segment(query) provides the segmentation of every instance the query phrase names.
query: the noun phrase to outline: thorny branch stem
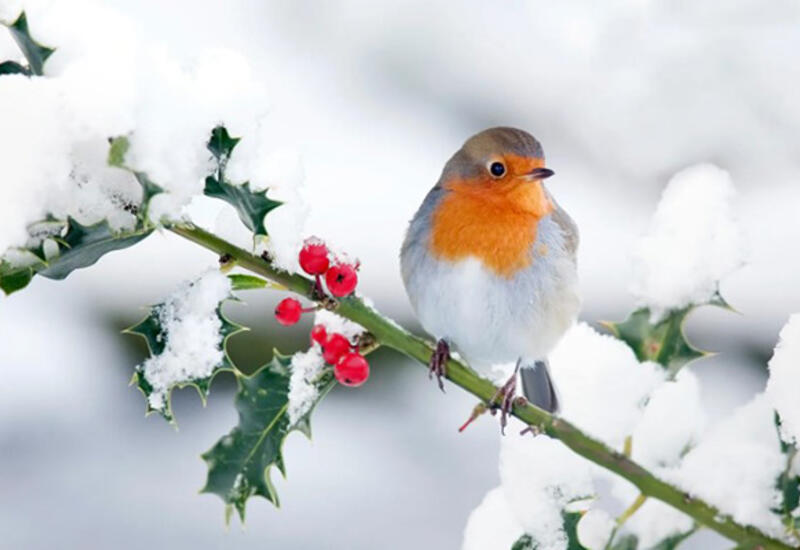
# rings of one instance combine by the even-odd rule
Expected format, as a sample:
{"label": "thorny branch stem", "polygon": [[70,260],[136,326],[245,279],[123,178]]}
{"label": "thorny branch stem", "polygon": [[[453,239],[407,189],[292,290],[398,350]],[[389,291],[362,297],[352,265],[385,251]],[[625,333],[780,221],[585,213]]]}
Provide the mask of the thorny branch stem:
{"label": "thorny branch stem", "polygon": [[[514,400],[510,413],[526,424],[560,441],[579,455],[625,478],[638,488],[643,498],[650,497],[659,500],[692,517],[700,524],[738,543],[737,549],[790,550],[791,546],[766,534],[753,526],[742,525],[713,506],[660,479],[622,453],[610,448],[606,444],[587,435],[566,420],[552,415],[523,400]],[[417,361],[426,368],[434,347],[431,342],[414,335],[368,306],[358,297],[351,296],[337,300],[336,313],[361,325],[375,337],[375,346],[382,345],[396,350]],[[205,230],[188,223],[180,223],[168,227],[171,231],[220,255],[229,255],[242,267],[282,285],[291,291],[304,296],[310,296],[314,286],[314,281],[298,274],[290,274],[274,267],[266,260],[228,242]],[[488,404],[499,389],[492,383],[479,375],[463,362],[451,358],[447,363],[446,378],[456,385],[469,392]]]}

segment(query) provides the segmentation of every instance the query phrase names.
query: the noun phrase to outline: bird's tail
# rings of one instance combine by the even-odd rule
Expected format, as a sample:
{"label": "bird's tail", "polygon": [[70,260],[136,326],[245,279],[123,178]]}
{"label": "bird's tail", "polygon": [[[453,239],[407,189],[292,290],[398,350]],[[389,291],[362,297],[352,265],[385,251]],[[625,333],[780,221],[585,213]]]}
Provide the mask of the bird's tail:
{"label": "bird's tail", "polygon": [[556,391],[548,371],[548,366],[546,361],[536,361],[533,366],[523,366],[520,371],[523,392],[526,398],[534,405],[551,413],[557,412],[559,408],[559,402]]}

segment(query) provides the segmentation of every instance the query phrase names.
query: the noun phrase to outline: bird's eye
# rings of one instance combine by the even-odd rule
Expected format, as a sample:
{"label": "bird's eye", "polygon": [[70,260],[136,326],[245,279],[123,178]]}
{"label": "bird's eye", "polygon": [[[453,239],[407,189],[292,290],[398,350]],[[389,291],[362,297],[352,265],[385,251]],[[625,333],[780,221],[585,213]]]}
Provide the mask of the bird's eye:
{"label": "bird's eye", "polygon": [[500,177],[504,175],[506,171],[505,165],[502,162],[496,161],[490,164],[489,169],[490,173],[495,177]]}

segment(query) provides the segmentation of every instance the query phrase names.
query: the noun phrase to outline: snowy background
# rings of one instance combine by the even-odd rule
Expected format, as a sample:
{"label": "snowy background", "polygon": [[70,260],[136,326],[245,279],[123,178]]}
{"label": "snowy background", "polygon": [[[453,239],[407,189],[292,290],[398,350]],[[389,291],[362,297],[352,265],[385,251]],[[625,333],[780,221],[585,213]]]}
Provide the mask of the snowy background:
{"label": "snowy background", "polygon": [[[800,104],[795,97],[800,78],[796,58],[800,5],[790,1],[701,3],[618,1],[604,4],[527,2],[436,4],[418,2],[162,2],[107,2],[107,17],[121,18],[136,40],[156,44],[181,66],[209,46],[236,50],[246,59],[267,108],[266,142],[300,152],[310,216],[305,230],[324,236],[362,259],[361,290],[398,321],[414,322],[400,282],[397,256],[405,225],[446,160],[468,135],[491,125],[506,124],[528,129],[543,142],[549,165],[557,172],[549,187],[582,228],[580,264],[585,320],[619,319],[635,305],[629,291],[635,240],[646,230],[664,184],[676,171],[705,160],[728,170],[736,187],[747,265],[723,281],[722,292],[741,315],[713,309],[697,312],[688,325],[697,343],[723,353],[694,365],[711,425],[765,386],[765,363],[789,314],[800,310],[800,255],[796,252],[800,234]],[[0,300],[0,545],[11,548],[171,546],[177,548],[353,548],[458,548],[468,514],[498,482],[497,425],[483,418],[462,435],[455,433],[475,402],[456,390],[441,396],[420,369],[408,369],[391,353],[376,355],[372,378],[360,391],[335,390],[315,414],[313,443],[293,435],[285,448],[289,482],[277,481],[283,509],[252,500],[246,529],[224,528],[221,503],[213,496],[197,496],[206,468],[198,456],[236,422],[224,380],[204,410],[192,390],[174,395],[179,433],[154,416],[144,420],[141,395],[127,384],[133,366],[144,357],[138,341],[117,332],[143,315],[141,306],[159,301],[181,281],[213,265],[214,257],[174,236],[157,234],[131,250],[108,256],[92,269],[75,273],[62,283],[37,278],[26,291]],[[228,305],[230,316],[254,328],[233,350],[243,363],[255,367],[275,344],[288,353],[304,346],[307,330],[278,328],[269,315],[278,296],[253,295],[248,306]],[[727,544],[705,533],[694,548],[725,548]],[[61,24],[103,27],[106,21],[66,20]],[[0,32],[0,52],[12,51],[8,37]],[[217,215],[198,205],[197,212],[213,223]],[[8,135],[20,130],[0,121]]]}

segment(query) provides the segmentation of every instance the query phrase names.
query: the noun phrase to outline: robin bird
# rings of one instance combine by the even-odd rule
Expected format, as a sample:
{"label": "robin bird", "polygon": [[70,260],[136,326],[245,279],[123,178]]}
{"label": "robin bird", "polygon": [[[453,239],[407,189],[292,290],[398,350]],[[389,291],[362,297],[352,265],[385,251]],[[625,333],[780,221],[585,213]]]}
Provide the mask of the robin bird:
{"label": "robin bird", "polygon": [[580,305],[577,280],[576,252],[579,240],[577,226],[544,186],[544,180],[555,173],[545,166],[542,145],[526,131],[500,126],[473,135],[447,162],[438,181],[428,193],[410,223],[401,251],[402,276],[409,299],[424,329],[439,340],[430,360],[430,376],[436,375],[440,388],[452,345],[473,367],[482,368],[495,364],[516,362],[514,373],[490,403],[501,408],[501,425],[504,429],[520,373],[524,395],[533,404],[552,413],[558,410],[558,397],[548,372],[547,356],[577,316]]}

